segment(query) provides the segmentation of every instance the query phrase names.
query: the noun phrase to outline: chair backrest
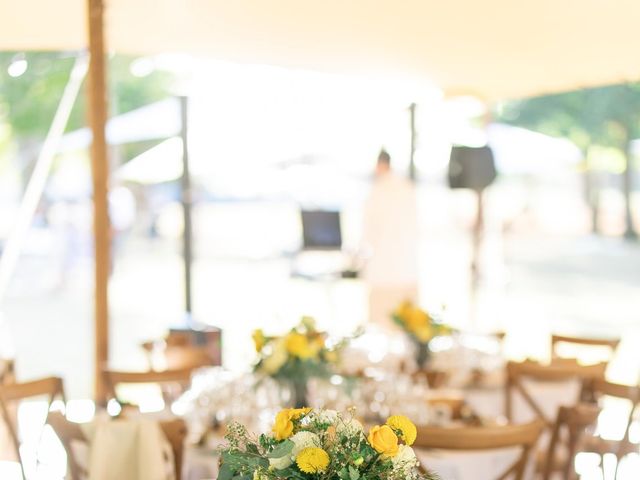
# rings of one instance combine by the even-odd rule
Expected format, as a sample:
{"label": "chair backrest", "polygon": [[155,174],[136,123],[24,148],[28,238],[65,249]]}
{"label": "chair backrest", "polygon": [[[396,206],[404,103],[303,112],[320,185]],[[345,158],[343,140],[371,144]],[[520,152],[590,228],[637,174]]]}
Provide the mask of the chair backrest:
{"label": "chair backrest", "polygon": [[583,395],[584,397],[596,402],[602,397],[612,397],[629,401],[632,406],[628,418],[624,437],[621,443],[622,448],[631,444],[630,434],[636,412],[640,411],[640,386],[631,386],[609,382],[601,378],[589,378],[584,380],[583,385]]}
{"label": "chair backrest", "polygon": [[133,372],[103,370],[103,378],[108,391],[112,398],[122,404],[123,402],[117,397],[117,386],[124,384],[156,384],[160,386],[174,385],[176,384],[183,388],[187,387],[191,380],[191,376],[193,369],[189,368],[185,369],[159,371]]}
{"label": "chair backrest", "polygon": [[[603,363],[591,365],[581,365],[573,361],[564,361],[547,365],[529,361],[523,362],[508,362],[506,368],[507,377],[505,387],[505,400],[506,416],[511,422],[513,418],[513,394],[517,392],[534,412],[538,418],[544,421],[549,428],[553,427],[554,419],[548,417],[540,404],[526,387],[526,379],[541,382],[565,382],[573,380],[581,381],[590,378],[604,378],[607,364]],[[578,402],[579,397],[569,403],[574,404]]]}
{"label": "chair backrest", "polygon": [[71,480],[80,480],[84,478],[88,478],[88,473],[78,462],[71,444],[75,442],[87,444],[87,440],[78,423],[70,422],[61,412],[51,412],[48,417],[47,422],[52,428],[61,442],[66,452],[69,471],[71,476]]}
{"label": "chair backrest", "polygon": [[165,349],[164,354],[166,360],[167,368],[172,369],[193,369],[202,367],[215,366],[214,360],[211,356],[209,349],[203,346],[198,346],[188,345],[184,346],[172,345],[167,345]]}
{"label": "chair backrest", "polygon": [[56,398],[60,398],[65,404],[66,401],[62,379],[57,377],[48,377],[38,380],[21,383],[6,384],[0,385],[0,413],[4,422],[6,425],[14,447],[16,456],[20,462],[23,478],[25,478],[24,467],[20,454],[20,441],[18,437],[18,426],[13,414],[12,405],[25,399],[37,397],[47,397],[47,411],[50,409],[51,405]]}
{"label": "chair backrest", "polygon": [[562,344],[584,347],[596,347],[605,348],[610,350],[610,355],[613,356],[618,348],[620,342],[620,338],[593,338],[577,337],[553,334],[551,337],[551,352],[552,358],[559,358],[558,346]]}
{"label": "chair backrest", "polygon": [[[552,432],[548,447],[547,455],[542,470],[542,480],[549,480],[555,472],[561,471],[564,479],[568,480],[576,476],[572,469],[578,445],[582,437],[590,426],[596,426],[600,410],[597,406],[586,404],[578,404],[574,406],[559,406],[557,417]],[[566,449],[566,456],[560,457],[557,453],[563,445]],[[563,440],[563,432],[567,433]]]}
{"label": "chair backrest", "polygon": [[178,479],[182,478],[182,470],[184,451],[184,444],[187,434],[187,427],[185,421],[181,419],[175,419],[173,420],[160,422],[160,426],[171,447],[174,456],[175,478]]}
{"label": "chair backrest", "polygon": [[517,425],[449,428],[445,427],[418,427],[417,437],[414,446],[420,448],[428,448],[450,450],[489,450],[512,447],[521,447],[521,453],[514,463],[508,467],[504,473],[496,479],[503,480],[511,476],[514,480],[522,480],[529,457],[545,425],[539,420],[527,424]]}

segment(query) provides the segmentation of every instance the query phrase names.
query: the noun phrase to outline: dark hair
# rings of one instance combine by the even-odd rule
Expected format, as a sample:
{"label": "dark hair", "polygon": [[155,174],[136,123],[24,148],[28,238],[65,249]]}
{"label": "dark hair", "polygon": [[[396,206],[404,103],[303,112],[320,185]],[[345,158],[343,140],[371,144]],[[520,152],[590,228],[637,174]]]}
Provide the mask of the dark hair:
{"label": "dark hair", "polygon": [[389,154],[385,149],[381,149],[380,154],[379,152],[377,163],[383,165],[390,166],[390,163],[391,159]]}

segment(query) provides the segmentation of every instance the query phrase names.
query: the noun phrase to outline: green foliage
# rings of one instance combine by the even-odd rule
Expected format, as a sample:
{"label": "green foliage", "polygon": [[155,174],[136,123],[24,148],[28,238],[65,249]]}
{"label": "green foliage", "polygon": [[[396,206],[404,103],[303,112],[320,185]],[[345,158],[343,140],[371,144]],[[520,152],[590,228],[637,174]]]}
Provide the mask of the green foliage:
{"label": "green foliage", "polygon": [[[292,436],[288,439],[277,441],[273,436],[262,434],[257,441],[246,435],[246,430],[237,424],[231,424],[225,437],[228,443],[221,451],[221,467],[218,479],[228,480],[249,478],[253,480],[283,480],[287,479],[312,480],[437,480],[435,475],[419,471],[415,457],[400,461],[396,461],[377,452],[369,443],[361,425],[350,416],[345,417],[341,414],[331,411],[316,410],[305,413],[292,419],[294,427]],[[327,453],[329,461],[325,468],[315,473],[306,473],[297,464],[298,457],[293,458],[297,447],[299,452],[303,452],[310,440],[315,448],[320,448]]]}
{"label": "green foliage", "polygon": [[[28,68],[20,77],[12,78],[6,70],[19,53],[15,52],[0,52],[0,123],[8,123],[11,127],[13,135],[18,140],[25,138],[42,138],[46,134],[68,79],[76,57],[76,53],[60,52],[28,52],[23,55],[28,63]],[[123,113],[170,96],[173,79],[171,74],[161,71],[153,71],[145,77],[135,77],[130,70],[134,57],[116,55],[109,59],[108,79],[110,109],[113,114]],[[85,124],[85,96],[82,91],[75,104],[66,131],[76,130]]]}
{"label": "green foliage", "polygon": [[537,131],[550,135],[568,138],[585,152],[592,145],[609,146],[625,150],[629,140],[640,137],[640,83],[631,83],[586,89],[507,102],[499,106],[496,116],[499,121]]}
{"label": "green foliage", "polygon": [[[50,124],[67,81],[74,62],[74,56],[70,54],[43,52],[26,53],[25,58],[28,63],[28,67],[24,74],[16,78],[10,77],[6,70],[16,56],[15,52],[1,52],[0,57],[0,120],[6,121],[10,125],[15,136],[22,137],[41,137],[45,135]],[[76,128],[81,125],[78,108],[75,108],[69,126]]]}
{"label": "green foliage", "polygon": [[339,352],[348,344],[349,338],[345,338],[330,347],[326,344],[326,332],[321,332],[316,329],[314,320],[309,317],[303,317],[300,323],[284,336],[265,336],[261,330],[254,332],[254,339],[260,339],[260,344],[258,350],[258,361],[253,370],[283,381],[304,384],[311,378],[328,378],[334,371],[336,363],[339,359]]}

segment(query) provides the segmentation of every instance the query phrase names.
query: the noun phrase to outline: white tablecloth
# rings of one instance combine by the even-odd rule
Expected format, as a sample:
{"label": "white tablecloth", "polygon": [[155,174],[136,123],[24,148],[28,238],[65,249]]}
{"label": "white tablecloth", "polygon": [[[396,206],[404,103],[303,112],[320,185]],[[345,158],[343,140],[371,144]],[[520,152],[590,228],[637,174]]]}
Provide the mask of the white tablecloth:
{"label": "white tablecloth", "polygon": [[116,420],[100,419],[91,423],[83,425],[83,430],[89,442],[89,450],[86,457],[86,465],[89,472],[89,480],[175,480],[172,450],[157,421],[144,419],[130,419]]}
{"label": "white tablecloth", "polygon": [[[447,480],[494,480],[508,469],[520,455],[520,448],[508,448],[488,451],[456,451],[426,450],[416,449],[416,455],[424,467],[438,474],[440,478]],[[531,461],[524,476],[526,480],[533,478],[533,467]]]}

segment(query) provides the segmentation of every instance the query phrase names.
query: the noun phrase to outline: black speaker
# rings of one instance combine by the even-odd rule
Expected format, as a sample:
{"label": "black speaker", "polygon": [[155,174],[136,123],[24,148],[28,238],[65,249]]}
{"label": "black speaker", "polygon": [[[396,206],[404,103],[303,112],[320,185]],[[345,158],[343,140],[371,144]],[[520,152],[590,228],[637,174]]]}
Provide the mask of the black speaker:
{"label": "black speaker", "polygon": [[493,153],[489,146],[476,147],[460,146],[453,146],[451,152],[448,173],[449,184],[452,189],[465,188],[477,190],[482,190],[490,185],[495,179],[497,175]]}

